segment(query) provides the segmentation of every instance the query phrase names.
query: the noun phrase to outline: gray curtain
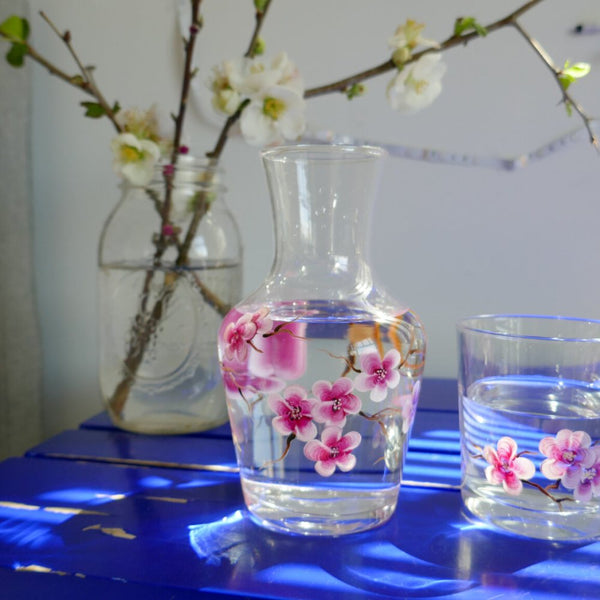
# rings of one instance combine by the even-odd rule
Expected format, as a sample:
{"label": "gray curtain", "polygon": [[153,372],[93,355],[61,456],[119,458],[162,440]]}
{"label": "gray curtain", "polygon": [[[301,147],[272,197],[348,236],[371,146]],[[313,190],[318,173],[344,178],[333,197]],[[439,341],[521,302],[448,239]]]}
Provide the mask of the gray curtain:
{"label": "gray curtain", "polygon": [[[17,70],[7,64],[4,58],[9,44],[0,39],[0,272],[0,458],[19,454],[40,441],[42,436],[41,369],[41,350],[33,283],[32,246],[33,239],[30,192],[30,161],[29,142],[31,79],[31,67]],[[0,21],[13,14],[27,15],[27,0],[0,0]]]}

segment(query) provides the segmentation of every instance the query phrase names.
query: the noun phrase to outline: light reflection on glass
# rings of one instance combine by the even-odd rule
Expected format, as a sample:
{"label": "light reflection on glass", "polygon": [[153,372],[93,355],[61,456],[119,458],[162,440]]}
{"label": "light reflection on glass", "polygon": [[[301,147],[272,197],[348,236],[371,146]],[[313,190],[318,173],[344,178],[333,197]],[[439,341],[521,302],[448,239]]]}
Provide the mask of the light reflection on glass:
{"label": "light reflection on glass", "polygon": [[196,554],[209,565],[218,566],[224,559],[231,565],[235,565],[245,555],[251,555],[251,547],[245,525],[245,512],[238,510],[233,513],[217,521],[189,526],[189,537],[190,543]]}

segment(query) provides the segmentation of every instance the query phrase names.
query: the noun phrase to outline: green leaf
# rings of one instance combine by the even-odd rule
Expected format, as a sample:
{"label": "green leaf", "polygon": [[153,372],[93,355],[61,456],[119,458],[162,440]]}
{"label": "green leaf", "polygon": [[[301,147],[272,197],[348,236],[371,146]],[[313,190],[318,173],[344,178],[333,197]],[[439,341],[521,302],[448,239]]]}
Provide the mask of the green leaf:
{"label": "green leaf", "polygon": [[482,37],[486,36],[488,32],[486,28],[479,23],[477,21],[474,17],[464,17],[456,20],[454,30],[454,35],[460,36],[464,33],[472,30]]}
{"label": "green leaf", "polygon": [[353,85],[346,89],[345,93],[346,93],[348,99],[351,100],[364,94],[367,88],[361,83],[354,83]]}
{"label": "green leaf", "polygon": [[564,90],[567,90],[570,85],[577,80],[589,74],[591,70],[591,66],[587,63],[576,63],[572,65],[566,60],[564,67],[559,73],[558,78]]}
{"label": "green leaf", "polygon": [[0,24],[0,35],[13,42],[17,42],[24,43],[27,39],[29,35],[29,24],[26,19],[15,15],[8,17],[3,23]]}
{"label": "green leaf", "polygon": [[106,114],[105,110],[99,103],[93,102],[83,101],[85,102],[81,102],[81,105],[86,108],[85,116],[92,118],[100,118]]}
{"label": "green leaf", "polygon": [[14,67],[21,67],[24,63],[24,59],[28,52],[28,47],[24,44],[14,42],[9,50],[6,55],[6,59],[8,63]]}

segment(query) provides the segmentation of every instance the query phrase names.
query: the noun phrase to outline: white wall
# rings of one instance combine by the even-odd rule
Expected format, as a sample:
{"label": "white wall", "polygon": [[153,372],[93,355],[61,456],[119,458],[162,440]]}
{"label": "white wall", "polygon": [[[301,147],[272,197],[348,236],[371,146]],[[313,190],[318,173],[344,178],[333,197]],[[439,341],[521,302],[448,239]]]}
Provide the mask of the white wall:
{"label": "white wall", "polygon": [[[388,289],[420,314],[429,333],[427,376],[454,376],[456,361],[454,321],[468,314],[495,311],[553,313],[600,318],[598,208],[600,183],[600,157],[582,141],[525,168],[513,172],[430,164],[395,158],[389,160],[374,220],[373,265]],[[101,410],[96,375],[96,246],[102,223],[117,199],[117,178],[112,174],[109,142],[113,132],[109,123],[82,118],[78,93],[35,66],[33,78],[33,158],[36,283],[43,336],[46,435],[70,427]],[[338,95],[310,100],[310,126],[383,143],[404,144],[485,156],[512,156],[529,151],[581,125],[565,115],[554,80],[514,31],[506,31],[448,53],[444,92],[433,107],[413,117],[402,117],[390,111],[382,94],[390,75],[370,83],[367,97],[350,102]],[[174,0],[31,0],[33,44],[53,61],[75,72],[63,45],[35,13],[43,8],[61,29],[71,29],[73,42],[86,64],[95,64],[98,83],[110,100],[118,99],[123,107],[157,104],[165,115],[176,109],[181,51]],[[272,54],[284,48],[302,71],[308,88],[377,64],[387,59],[387,39],[408,16],[427,23],[427,35],[440,40],[449,35],[455,16],[474,14],[484,23],[502,16],[521,2],[409,0],[276,0],[263,33]],[[228,145],[222,161],[228,173],[229,202],[242,228],[246,252],[245,291],[256,288],[271,264],[272,250],[270,206],[257,151],[236,138]],[[600,23],[600,9],[596,0],[547,0],[522,20],[556,60],[588,60],[597,71],[573,90],[591,114],[600,114],[600,35],[575,37],[568,31],[580,19]],[[205,24],[198,50],[200,88],[212,64],[245,51],[253,18],[251,0],[205,0]],[[192,107],[186,141],[198,155],[213,146],[218,132],[213,118],[205,113],[206,92]]]}

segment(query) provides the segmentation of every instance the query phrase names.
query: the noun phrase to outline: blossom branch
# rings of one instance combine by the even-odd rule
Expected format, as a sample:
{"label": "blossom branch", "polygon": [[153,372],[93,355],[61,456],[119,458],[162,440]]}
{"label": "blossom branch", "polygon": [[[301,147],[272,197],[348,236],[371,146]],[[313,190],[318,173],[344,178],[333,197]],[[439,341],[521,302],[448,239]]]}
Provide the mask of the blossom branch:
{"label": "blossom branch", "polygon": [[[589,134],[591,144],[599,150],[599,141],[592,128],[592,120],[586,113],[580,104],[575,101],[561,82],[562,71],[556,67],[551,59],[539,42],[525,31],[518,21],[521,16],[545,0],[530,0],[506,16],[487,25],[483,29],[487,33],[491,33],[507,27],[514,27],[543,61],[550,70],[561,89],[563,100],[567,107],[572,107],[577,112]],[[398,65],[391,59],[377,66],[329,84],[305,90],[304,98],[310,98],[334,92],[347,93],[353,86],[366,80],[396,69]],[[437,47],[428,48],[410,55],[404,62],[403,66],[414,63],[426,54],[445,51],[460,45],[464,45],[476,38],[480,37],[480,31],[474,30],[466,33],[454,34],[449,37]]]}
{"label": "blossom branch", "polygon": [[[354,85],[398,68],[393,60],[389,59],[383,63],[374,67],[337,81],[321,86],[305,90],[304,98],[309,98],[336,92],[345,92]],[[404,65],[413,63],[426,54],[436,52],[442,52],[460,45],[464,45],[481,36],[476,30],[461,34],[454,34],[434,48],[428,48],[413,54],[405,60]],[[490,33],[509,26],[516,22],[517,18],[545,0],[531,0],[505,17],[487,25],[485,29]]]}
{"label": "blossom branch", "polygon": [[563,103],[568,107],[572,107],[578,114],[582,120],[587,131],[590,137],[590,141],[595,148],[600,150],[600,147],[598,139],[591,126],[592,119],[587,114],[579,103],[574,100],[560,80],[562,72],[554,63],[549,55],[536,39],[529,35],[516,20],[511,23],[533,49],[552,73],[561,90],[563,98]]}
{"label": "blossom branch", "polygon": [[[229,132],[233,126],[239,119],[243,111],[249,103],[249,100],[244,100],[233,114],[229,116],[225,122],[215,146],[212,151],[206,153],[206,157],[218,160],[220,157],[227,141]],[[244,56],[247,58],[253,58],[255,54],[258,37],[270,6],[272,0],[266,0],[261,8],[256,10],[255,26],[248,47]]]}

